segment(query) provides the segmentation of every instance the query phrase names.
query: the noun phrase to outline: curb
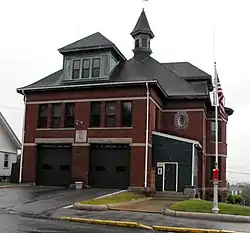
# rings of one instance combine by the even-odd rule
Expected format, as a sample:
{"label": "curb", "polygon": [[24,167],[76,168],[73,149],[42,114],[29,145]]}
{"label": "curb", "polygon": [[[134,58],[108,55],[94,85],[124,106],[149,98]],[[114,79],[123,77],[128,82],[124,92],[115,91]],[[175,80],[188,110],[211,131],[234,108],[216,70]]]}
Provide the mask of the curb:
{"label": "curb", "polygon": [[202,213],[190,212],[186,212],[174,211],[169,209],[165,209],[163,212],[163,214],[167,216],[174,217],[188,218],[204,220],[216,221],[223,222],[231,222],[246,223],[250,223],[250,217],[248,216],[232,215],[220,214]]}
{"label": "curb", "polygon": [[[73,204],[73,209],[79,210],[96,211],[102,211],[111,210],[115,210],[115,208],[122,205],[126,205],[133,204],[145,201],[152,199],[153,198],[143,198],[141,199],[140,199],[133,201],[121,203],[117,203],[104,205],[98,205],[86,204],[82,204],[78,202],[77,202]],[[126,210],[124,209],[119,209],[122,210]]]}
{"label": "curb", "polygon": [[108,210],[117,211],[126,211],[131,212],[144,213],[159,214],[163,214],[163,211],[156,211],[150,210],[152,211],[146,210],[139,209],[141,210],[135,209],[123,208],[119,208],[120,207],[116,208],[111,208]]}
{"label": "curb", "polygon": [[203,229],[193,228],[174,227],[164,226],[150,226],[138,223],[139,222],[133,222],[119,221],[109,220],[93,219],[81,218],[67,217],[65,216],[58,219],[68,221],[74,222],[90,224],[104,225],[111,226],[119,227],[132,228],[151,230],[167,232],[188,233],[237,233],[236,231],[224,230]]}
{"label": "curb", "polygon": [[81,223],[94,224],[104,225],[120,227],[145,229],[149,230],[153,230],[153,228],[149,226],[142,224],[140,224],[136,222],[130,222],[120,221],[108,220],[92,219],[80,218],[64,217],[60,217],[61,220],[63,220],[75,222]]}
{"label": "curb", "polygon": [[22,187],[31,187],[31,185],[7,185],[5,186],[0,186],[0,189],[15,188]]}
{"label": "curb", "polygon": [[238,233],[235,231],[220,230],[206,229],[190,228],[175,227],[161,226],[153,226],[153,230],[159,231],[170,232],[188,233]]}

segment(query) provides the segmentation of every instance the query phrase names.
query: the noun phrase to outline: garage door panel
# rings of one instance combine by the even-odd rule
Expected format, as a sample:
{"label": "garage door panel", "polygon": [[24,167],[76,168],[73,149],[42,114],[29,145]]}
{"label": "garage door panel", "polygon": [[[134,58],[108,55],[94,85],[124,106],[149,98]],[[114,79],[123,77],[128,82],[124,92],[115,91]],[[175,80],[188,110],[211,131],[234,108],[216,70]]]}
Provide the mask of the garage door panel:
{"label": "garage door panel", "polygon": [[37,172],[37,185],[60,186],[66,186],[70,185],[71,181],[71,155],[72,151],[70,145],[45,145],[38,147]]}
{"label": "garage door panel", "polygon": [[126,147],[118,145],[116,146],[112,145],[112,148],[109,148],[110,145],[92,145],[91,149],[90,160],[90,182],[92,187],[101,188],[127,188],[129,185],[130,163],[130,147]]}

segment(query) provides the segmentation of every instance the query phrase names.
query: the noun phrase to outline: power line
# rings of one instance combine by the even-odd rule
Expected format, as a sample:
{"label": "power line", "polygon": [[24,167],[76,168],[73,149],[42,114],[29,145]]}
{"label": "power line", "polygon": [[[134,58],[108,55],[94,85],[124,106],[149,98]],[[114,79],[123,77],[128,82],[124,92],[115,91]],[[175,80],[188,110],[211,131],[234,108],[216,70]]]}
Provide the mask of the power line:
{"label": "power line", "polygon": [[10,106],[2,104],[0,104],[0,106],[7,109],[17,110],[21,111],[19,110],[23,110],[21,108]]}
{"label": "power line", "polygon": [[250,173],[242,172],[237,172],[231,171],[227,171],[227,173],[237,174],[246,175],[250,175]]}

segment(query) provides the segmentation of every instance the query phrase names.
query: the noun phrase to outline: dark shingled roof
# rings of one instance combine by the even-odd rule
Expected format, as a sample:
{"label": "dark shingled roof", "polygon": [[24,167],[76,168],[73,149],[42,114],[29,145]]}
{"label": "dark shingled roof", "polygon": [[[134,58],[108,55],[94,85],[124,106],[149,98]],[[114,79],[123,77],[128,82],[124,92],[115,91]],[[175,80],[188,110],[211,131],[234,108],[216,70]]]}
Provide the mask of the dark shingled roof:
{"label": "dark shingled roof", "polygon": [[199,86],[189,83],[181,78],[174,72],[169,69],[151,57],[148,57],[148,59],[145,59],[139,62],[133,58],[129,60],[124,63],[120,73],[115,77],[111,77],[115,81],[149,81],[154,80],[158,81],[168,96],[183,96],[188,95],[194,96],[207,95],[208,91],[205,84]]}
{"label": "dark shingled roof", "polygon": [[[208,84],[202,79],[195,83],[186,81],[183,77],[210,77],[209,75],[189,63],[161,63],[152,58],[149,54],[142,51],[137,51],[132,59],[126,60],[114,44],[100,33],[98,32],[66,46],[58,50],[63,54],[67,54],[69,52],[73,52],[85,50],[91,50],[96,49],[100,50],[110,48],[119,53],[122,59],[110,76],[109,79],[96,80],[77,80],[67,81],[63,80],[63,70],[60,70],[30,85],[17,89],[18,92],[31,90],[43,90],[47,88],[68,88],[89,86],[90,83],[94,89],[96,84],[100,85],[101,84],[109,86],[115,83],[119,85],[123,83],[127,85],[134,82],[156,82],[163,92],[168,96],[186,98],[203,97],[207,98],[209,95]],[[139,33],[149,34],[152,39],[154,36],[152,31],[150,28],[145,12],[143,10],[134,29],[131,33],[133,37]]]}
{"label": "dark shingled roof", "polygon": [[[208,94],[207,84],[205,82],[201,82],[194,84],[188,82],[181,78],[174,72],[151,57],[149,57],[140,61],[136,61],[133,57],[129,60],[121,62],[115,70],[111,76],[109,80],[97,81],[99,83],[111,83],[145,81],[157,81],[161,86],[165,92],[169,96],[207,96]],[[66,85],[70,87],[71,84],[78,85],[76,84],[82,85],[92,83],[96,83],[96,81],[83,82],[62,83],[63,76],[63,72],[64,71],[60,70],[32,84],[27,86],[19,89],[30,89],[36,88],[57,87],[65,86]]]}
{"label": "dark shingled roof", "polygon": [[59,52],[63,54],[69,52],[80,51],[85,50],[102,49],[106,49],[110,48],[115,50],[124,60],[126,59],[125,57],[119,50],[114,43],[109,40],[99,32],[97,32],[93,34],[70,44],[59,49]]}
{"label": "dark shingled roof", "polygon": [[195,66],[191,64],[188,62],[173,62],[171,63],[162,63],[165,65],[170,69],[176,73],[179,77],[186,78],[200,78],[204,77],[205,78],[210,78],[211,76],[205,72],[201,70]]}
{"label": "dark shingled roof", "polygon": [[145,34],[149,34],[152,39],[154,36],[154,35],[151,29],[145,13],[144,8],[139,18],[135,27],[131,33],[131,34],[133,37],[138,34],[140,33]]}

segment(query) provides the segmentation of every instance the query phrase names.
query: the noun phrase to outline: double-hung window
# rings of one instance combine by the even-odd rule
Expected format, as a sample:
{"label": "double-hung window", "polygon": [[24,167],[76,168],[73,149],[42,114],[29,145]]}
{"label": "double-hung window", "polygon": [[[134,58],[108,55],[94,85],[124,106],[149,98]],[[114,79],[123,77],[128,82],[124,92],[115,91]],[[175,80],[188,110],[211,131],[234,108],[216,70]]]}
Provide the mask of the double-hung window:
{"label": "double-hung window", "polygon": [[[210,134],[211,132],[211,141],[214,142],[216,141],[216,128],[215,121],[211,121]],[[221,142],[221,132],[222,134],[221,129],[221,123],[222,122],[218,121],[218,142]]]}
{"label": "double-hung window", "polygon": [[51,123],[51,127],[60,127],[61,115],[61,104],[55,103],[57,104],[52,104],[52,116]]}
{"label": "double-hung window", "polygon": [[75,104],[73,103],[66,103],[65,106],[65,115],[64,119],[65,117],[64,121],[65,120],[64,124],[65,128],[70,128],[72,127],[73,129],[75,122]]}
{"label": "double-hung window", "polygon": [[115,127],[116,125],[116,102],[106,102],[105,111],[105,126],[108,127]]}
{"label": "double-hung window", "polygon": [[132,125],[132,102],[130,101],[122,101],[121,104],[121,126],[126,127],[131,127]]}
{"label": "double-hung window", "polygon": [[5,154],[4,157],[4,168],[9,168],[9,154]]}
{"label": "double-hung window", "polygon": [[93,58],[92,61],[92,75],[90,76],[95,77],[99,77],[100,75],[100,67],[101,63],[100,58]]}
{"label": "double-hung window", "polygon": [[39,106],[38,121],[38,128],[45,128],[47,127],[48,115],[48,105],[46,104],[42,104],[40,105]]}
{"label": "double-hung window", "polygon": [[89,78],[90,76],[90,64],[91,60],[89,59],[83,59],[82,64],[82,78]]}
{"label": "double-hung window", "polygon": [[92,102],[91,105],[91,110],[90,123],[90,127],[100,127],[101,121],[101,102]]}
{"label": "double-hung window", "polygon": [[95,58],[91,58],[77,59],[73,60],[72,77],[73,80],[80,79],[78,78],[87,79],[93,77],[93,78],[100,77],[101,75],[101,58],[99,57],[93,57]]}
{"label": "double-hung window", "polygon": [[73,66],[72,79],[79,79],[80,73],[81,60],[79,59],[75,60],[73,60]]}

